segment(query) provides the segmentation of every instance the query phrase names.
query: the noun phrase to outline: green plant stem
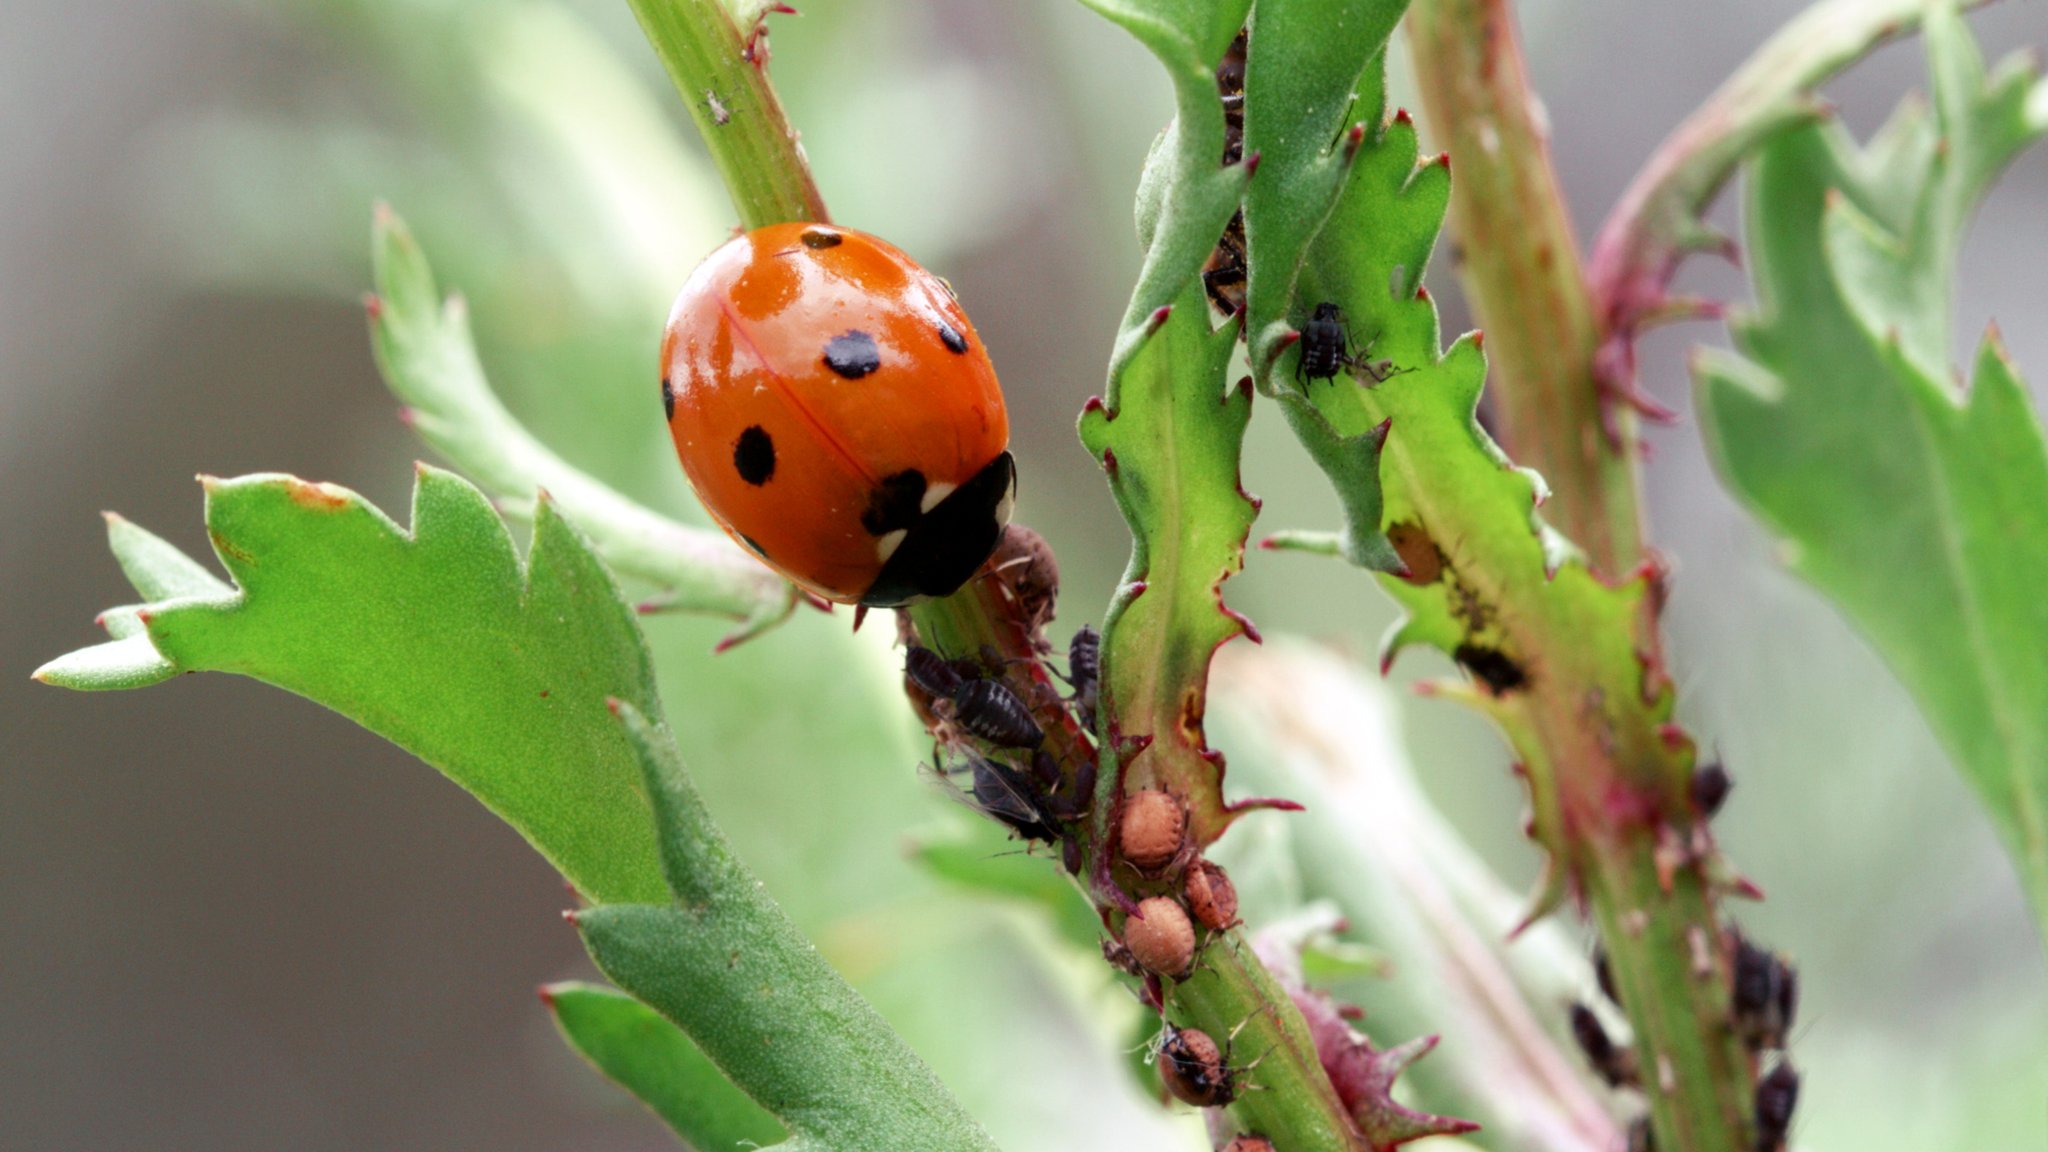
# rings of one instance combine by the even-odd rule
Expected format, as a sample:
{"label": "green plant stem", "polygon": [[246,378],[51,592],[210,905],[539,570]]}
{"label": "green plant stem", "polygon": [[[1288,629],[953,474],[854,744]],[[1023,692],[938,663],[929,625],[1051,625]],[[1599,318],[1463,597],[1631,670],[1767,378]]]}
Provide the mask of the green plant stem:
{"label": "green plant stem", "polygon": [[1546,518],[1583,549],[1594,569],[1615,578],[1636,566],[1643,548],[1634,414],[1604,399],[1593,372],[1601,330],[1521,56],[1518,33],[1506,0],[1418,0],[1409,11],[1409,40],[1428,120],[1454,159],[1451,216],[1460,250],[1459,272],[1485,334],[1492,402],[1500,441],[1517,463],[1537,469],[1551,486]]}
{"label": "green plant stem", "polygon": [[[1689,760],[1664,747],[1652,709],[1606,706],[1631,692],[1653,697],[1658,691],[1656,596],[1644,596],[1638,629],[1648,683],[1612,682],[1618,662],[1575,658],[1585,639],[1545,613],[1528,620],[1549,673],[1519,699],[1498,709],[1524,758],[1540,821],[1553,825],[1560,866],[1583,888],[1608,951],[1620,999],[1633,1025],[1657,1147],[1678,1152],[1735,1152],[1748,1147],[1753,1071],[1728,1022],[1727,965],[1707,870],[1684,866],[1660,876],[1658,832],[1689,824],[1682,784]],[[1582,546],[1593,569],[1613,579],[1637,566],[1643,548],[1634,418],[1601,385],[1594,368],[1602,334],[1522,62],[1516,29],[1505,0],[1420,0],[1411,10],[1411,42],[1430,120],[1446,133],[1455,165],[1451,209],[1464,255],[1460,271],[1485,331],[1492,389],[1503,440],[1518,462],[1540,469],[1553,491],[1545,516]]]}
{"label": "green plant stem", "polygon": [[777,223],[808,220],[825,221],[830,219],[765,68],[765,54],[748,59],[747,38],[721,0],[628,0],[687,107],[734,202],[743,226],[749,230]]}
{"label": "green plant stem", "polygon": [[1370,1146],[1357,1132],[1321,1065],[1306,1024],[1284,988],[1254,955],[1242,929],[1215,938],[1204,948],[1196,973],[1173,989],[1172,1005],[1182,1027],[1197,1026],[1222,1044],[1229,1038],[1228,1062],[1238,1071],[1239,1094],[1231,1112],[1245,1130],[1267,1136],[1275,1148],[1295,1152],[1369,1152]]}
{"label": "green plant stem", "polygon": [[1616,810],[1657,801],[1660,770],[1670,760],[1649,745],[1657,735],[1644,729],[1608,731],[1591,722],[1583,706],[1599,689],[1580,696],[1576,687],[1538,692],[1523,706],[1534,739],[1519,742],[1533,786],[1553,789],[1566,833],[1568,864],[1583,891],[1608,956],[1618,1000],[1631,1021],[1657,1148],[1694,1152],[1747,1152],[1754,1070],[1729,1018],[1730,972],[1709,879],[1699,868],[1678,868],[1666,885],[1659,873],[1655,821],[1620,816]]}

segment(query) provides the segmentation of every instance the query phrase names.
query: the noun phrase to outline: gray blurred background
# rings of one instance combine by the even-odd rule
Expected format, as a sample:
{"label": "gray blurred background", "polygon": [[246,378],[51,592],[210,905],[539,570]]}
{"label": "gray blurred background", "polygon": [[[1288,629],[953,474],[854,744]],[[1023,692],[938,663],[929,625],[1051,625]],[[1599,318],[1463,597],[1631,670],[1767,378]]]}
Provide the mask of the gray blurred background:
{"label": "gray blurred background", "polygon": [[[195,676],[143,692],[84,697],[30,683],[36,664],[95,639],[94,614],[129,599],[95,514],[113,508],[205,557],[195,474],[279,470],[350,485],[402,516],[417,453],[371,367],[360,309],[372,197],[385,196],[413,223],[446,285],[471,291],[487,364],[516,408],[580,463],[668,508],[686,504],[660,436],[619,443],[607,430],[649,402],[653,343],[672,290],[731,220],[623,3],[497,4],[459,0],[138,0],[106,5],[10,0],[0,7],[0,651],[0,1149],[661,1148],[658,1126],[566,1055],[532,992],[537,983],[589,971],[558,913],[571,899],[553,871],[475,803],[402,753],[319,708],[244,679]],[[1800,1148],[2048,1148],[2048,972],[1991,832],[1901,691],[1828,606],[1774,566],[1767,541],[1718,488],[1690,424],[1651,433],[1651,534],[1678,567],[1670,626],[1685,718],[1737,775],[1723,839],[1771,898],[1744,921],[1804,965]],[[1163,77],[1124,35],[1067,0],[816,0],[773,26],[774,72],[840,221],[889,235],[955,283],[1005,375],[1025,485],[1020,515],[1054,541],[1066,573],[1065,625],[1097,618],[1124,558],[1125,532],[1071,428],[1094,391],[1137,256],[1128,203],[1144,148],[1169,112]],[[913,768],[917,745],[884,692],[857,697],[885,770],[851,781],[805,755],[746,743],[775,713],[722,711],[688,686],[759,674],[801,730],[806,693],[848,690],[776,679],[777,664],[845,625],[819,617],[713,666],[710,624],[660,619],[650,626],[680,725],[716,729],[698,769],[719,815],[782,898],[896,1018],[945,1020],[912,1036],[972,1101],[1030,1096],[990,1122],[1036,1146],[1169,1147],[1139,1101],[1104,1117],[1064,1116],[1060,1099],[1111,1058],[1074,1063],[1056,1031],[1006,1046],[1005,1021],[1070,991],[1010,945],[1031,928],[939,892],[900,861],[900,831],[946,807]],[[1551,0],[1521,6],[1528,47],[1581,237],[1589,237],[1644,155],[1796,6]],[[1960,338],[1997,316],[2022,370],[2048,383],[2048,152],[2034,151],[1994,194],[1965,255]],[[1406,701],[1410,746],[1432,792],[1515,884],[1532,873],[1504,752],[1479,720],[1448,705]],[[1368,655],[1392,613],[1365,580],[1302,558],[1256,554],[1231,595],[1266,631],[1295,630]],[[1333,525],[1335,507],[1276,421],[1255,421],[1247,485],[1266,499],[1260,530]],[[1867,133],[1922,75],[1917,44],[1887,48],[1829,91],[1852,127]],[[1720,330],[1694,324],[1648,340],[1644,384],[1685,411],[1684,351]],[[1993,55],[2048,38],[2040,3],[2004,3],[1973,21]],[[838,830],[872,867],[791,849],[790,828]],[[1687,285],[1739,297],[1739,274],[1701,263]],[[1447,332],[1467,326],[1451,280],[1437,275]],[[1413,655],[1399,681],[1447,669]]]}

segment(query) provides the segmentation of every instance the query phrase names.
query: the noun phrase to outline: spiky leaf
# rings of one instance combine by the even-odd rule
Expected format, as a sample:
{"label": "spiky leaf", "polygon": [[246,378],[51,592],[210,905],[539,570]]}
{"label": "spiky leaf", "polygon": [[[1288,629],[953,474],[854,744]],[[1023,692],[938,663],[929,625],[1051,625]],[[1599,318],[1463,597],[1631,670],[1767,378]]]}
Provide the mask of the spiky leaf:
{"label": "spiky leaf", "polygon": [[599,1071],[633,1095],[699,1152],[738,1152],[775,1145],[783,1139],[786,1131],[764,1110],[736,1088],[672,1023],[630,996],[602,986],[567,981],[544,988],[541,993],[565,1039]]}
{"label": "spiky leaf", "polygon": [[1104,622],[1105,715],[1123,788],[1166,787],[1188,801],[1191,836],[1202,845],[1220,835],[1231,819],[1221,794],[1221,758],[1208,748],[1202,730],[1208,662],[1217,646],[1250,630],[1246,621],[1222,606],[1221,583],[1241,568],[1244,541],[1258,506],[1240,488],[1238,465],[1251,402],[1248,389],[1224,386],[1236,329],[1212,330],[1199,273],[1243,195],[1248,165],[1223,166],[1225,123],[1213,73],[1250,8],[1246,0],[1090,0],[1092,6],[1130,31],[1156,55],[1175,84],[1177,118],[1152,151],[1141,179],[1138,230],[1148,253],[1111,360],[1107,394],[1082,413],[1081,439],[1108,472],[1115,497],[1134,535],[1133,555]]}
{"label": "spiky leaf", "polygon": [[1244,543],[1257,507],[1238,485],[1238,458],[1252,403],[1249,388],[1222,387],[1235,335],[1209,329],[1203,290],[1192,280],[1112,382],[1107,403],[1091,404],[1081,420],[1082,440],[1108,471],[1115,497],[1135,537],[1131,561],[1104,623],[1103,664],[1110,727],[1127,791],[1163,786],[1189,802],[1191,835],[1203,845],[1221,835],[1233,815],[1221,799],[1221,756],[1209,749],[1202,729],[1208,663],[1217,646],[1248,631],[1247,621],[1222,606],[1221,583],[1241,567]]}
{"label": "spiky leaf", "polygon": [[1224,115],[1215,86],[1214,71],[1250,9],[1250,0],[1083,0],[1087,5],[1127,30],[1156,56],[1174,84],[1176,119],[1155,143],[1142,176],[1137,208],[1139,234],[1147,253],[1122,324],[1111,364],[1112,379],[1119,374],[1148,333],[1154,314],[1180,297],[1186,284],[1197,276],[1239,203],[1250,174],[1244,163],[1223,167]]}
{"label": "spiky leaf", "polygon": [[[1669,721],[1674,699],[1645,628],[1654,626],[1648,573],[1614,587],[1604,583],[1539,519],[1542,481],[1509,461],[1475,419],[1486,363],[1476,334],[1440,352],[1435,309],[1418,283],[1447,200],[1449,160],[1419,161],[1409,120],[1399,115],[1367,132],[1336,205],[1311,246],[1296,287],[1296,303],[1335,301],[1353,328],[1373,335],[1372,355],[1387,364],[1296,389],[1293,380],[1271,382],[1302,426],[1305,406],[1329,437],[1365,437],[1385,427],[1378,490],[1346,494],[1355,509],[1383,499],[1381,527],[1400,556],[1401,572],[1380,579],[1408,612],[1387,643],[1386,660],[1408,643],[1429,643],[1456,658],[1475,683],[1438,689],[1462,696],[1496,719],[1513,746],[1531,796],[1532,833],[1549,852],[1531,919],[1560,905],[1569,891],[1581,892],[1606,938],[1628,937],[1610,951],[1626,1003],[1689,1006],[1637,1032],[1643,1060],[1657,1059],[1679,1089],[1655,1101],[1660,1135],[1693,1124],[1709,1143],[1735,1139],[1747,1117],[1745,1053],[1712,1018],[1718,1009],[1693,973],[1686,940],[1716,930],[1715,887],[1724,870],[1711,846],[1668,848],[1692,819],[1685,792],[1693,746]],[[1357,467],[1329,470],[1339,488],[1356,483]]]}
{"label": "spiky leaf", "polygon": [[2048,86],[2015,60],[1989,74],[1959,15],[1944,9],[1926,20],[1934,108],[1908,102],[1870,145],[1860,151],[1834,123],[1804,128],[1774,142],[1751,167],[1747,219],[1759,303],[1733,325],[1740,354],[1703,357],[1698,366],[1702,426],[1725,480],[1785,544],[1789,565],[1833,599],[1886,657],[1982,800],[2018,862],[2044,931],[2048,931],[2048,597],[2048,461],[2041,426],[1994,332],[1984,340],[1967,390],[1950,382],[1950,316],[1956,256],[1968,218],[1995,176],[2019,150],[2048,131]]}
{"label": "spiky leaf", "polygon": [[[646,823],[637,765],[604,702],[612,696],[652,706],[652,676],[636,623],[589,547],[545,500],[539,507],[530,556],[523,565],[504,526],[480,492],[452,474],[422,466],[415,488],[412,529],[406,531],[351,491],[278,474],[204,481],[208,533],[236,587],[200,580],[198,566],[170,558],[167,545],[131,526],[115,528],[115,546],[142,592],[174,594],[132,614],[147,632],[58,659],[37,675],[70,687],[130,687],[179,672],[214,670],[240,673],[306,696],[385,736],[439,769],[514,826],[582,892],[597,900],[659,899],[665,894]],[[106,668],[118,652],[135,676],[91,679],[78,670]]]}

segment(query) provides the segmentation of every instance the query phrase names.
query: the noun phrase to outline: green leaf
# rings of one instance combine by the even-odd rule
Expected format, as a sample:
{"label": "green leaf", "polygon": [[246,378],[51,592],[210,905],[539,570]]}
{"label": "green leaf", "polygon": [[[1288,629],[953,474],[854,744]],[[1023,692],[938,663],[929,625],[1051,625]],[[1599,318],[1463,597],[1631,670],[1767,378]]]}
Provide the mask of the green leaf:
{"label": "green leaf", "polygon": [[[530,557],[523,566],[502,523],[479,491],[448,472],[420,467],[409,534],[351,491],[274,474],[204,481],[208,534],[237,588],[153,603],[138,614],[148,633],[59,659],[38,675],[72,687],[129,687],[148,682],[145,655],[151,645],[162,672],[234,671],[305,696],[392,740],[440,770],[514,826],[582,892],[595,900],[651,900],[666,896],[646,821],[637,763],[605,704],[613,696],[653,708],[651,672],[635,620],[588,546],[545,500],[538,508]],[[165,558],[161,541],[124,533],[117,543],[128,566],[152,573],[137,583],[169,591],[166,573],[191,570]]]}
{"label": "green leaf", "polygon": [[727,846],[685,775],[671,733],[628,702],[617,702],[618,718],[640,764],[653,808],[665,875],[674,889],[675,903],[606,905],[575,914],[574,920],[597,964],[615,983],[676,1023],[731,1080],[797,1136],[838,1152],[993,1151],[994,1145],[923,1063],[799,932]]}
{"label": "green leaf", "polygon": [[602,986],[567,981],[544,988],[541,993],[565,1039],[599,1071],[632,1094],[699,1152],[736,1152],[778,1144],[786,1131],[763,1109],[742,1093],[670,1022],[632,997]]}
{"label": "green leaf", "polygon": [[1204,846],[1220,836],[1233,817],[1221,794],[1222,759],[1208,748],[1201,729],[1208,661],[1218,645],[1249,630],[1248,622],[1222,606],[1221,583],[1241,568],[1244,542],[1258,507],[1239,486],[1239,457],[1251,407],[1249,389],[1224,386],[1237,328],[1212,329],[1199,273],[1238,205],[1251,165],[1222,166],[1226,128],[1214,72],[1249,11],[1249,0],[1083,0],[1139,38],[1165,67],[1174,85],[1178,115],[1147,161],[1139,196],[1139,231],[1147,253],[1111,359],[1105,399],[1091,401],[1081,416],[1080,438],[1109,474],[1113,494],[1134,536],[1133,553],[1103,628],[1104,723],[1113,737],[1104,753],[1119,765],[1104,787],[1168,787],[1190,805],[1190,835]]}
{"label": "green leaf", "polygon": [[[39,681],[77,690],[106,690],[143,687],[177,676],[178,669],[160,655],[146,637],[142,604],[108,609],[96,620],[114,640],[71,653],[43,665],[33,675]],[[146,600],[229,595],[232,589],[179,549],[115,513],[104,513],[110,546],[130,582]]]}
{"label": "green leaf", "polygon": [[1112,736],[1104,754],[1117,758],[1123,789],[1167,788],[1189,803],[1191,837],[1200,845],[1212,843],[1235,816],[1222,799],[1222,758],[1208,748],[1202,729],[1208,665],[1215,650],[1234,636],[1251,634],[1248,621],[1222,606],[1221,584],[1242,567],[1243,546],[1258,507],[1239,486],[1238,462],[1252,403],[1248,385],[1226,390],[1223,384],[1236,337],[1233,329],[1210,330],[1205,295],[1198,281],[1190,280],[1110,383],[1107,401],[1091,402],[1081,418],[1081,439],[1108,473],[1113,494],[1134,536],[1132,555],[1103,627],[1102,659],[1106,723]]}
{"label": "green leaf", "polygon": [[[443,301],[423,253],[396,213],[380,204],[372,227],[376,291],[369,301],[370,331],[376,360],[392,392],[407,405],[407,421],[424,440],[507,504],[523,505],[543,491],[591,537],[615,571],[665,587],[663,607],[728,615],[743,622],[729,644],[785,620],[796,601],[791,587],[719,534],[673,521],[641,505],[564,461],[517,421],[493,393],[481,367],[462,298]],[[649,379],[647,419],[658,420],[658,390]]]}
{"label": "green leaf", "polygon": [[[1284,410],[1345,503],[1348,523],[1337,541],[1346,557],[1382,571],[1381,584],[1406,610],[1382,652],[1385,663],[1414,642],[1435,646],[1493,685],[1456,690],[1502,725],[1523,764],[1531,789],[1534,833],[1553,858],[1536,910],[1555,907],[1568,874],[1590,867],[1589,846],[1568,843],[1564,792],[1546,747],[1587,744],[1587,764],[1612,762],[1649,787],[1683,780],[1685,750],[1662,747],[1654,735],[1670,715],[1671,695],[1640,658],[1638,630],[1646,582],[1639,578],[1614,588],[1597,579],[1537,513],[1547,491],[1538,475],[1514,465],[1476,420],[1487,368],[1479,335],[1470,333],[1443,351],[1435,306],[1420,282],[1449,201],[1449,161],[1420,158],[1413,122],[1403,113],[1375,124],[1358,146],[1336,204],[1310,246],[1296,285],[1297,308],[1326,300],[1339,304],[1355,342],[1365,339],[1386,364],[1383,381],[1363,373],[1297,387],[1291,378],[1270,381]],[[1327,551],[1330,538],[1295,536],[1275,543]],[[1598,702],[1592,713],[1574,715],[1579,689]],[[1285,359],[1268,363],[1269,376],[1284,369]],[[1376,96],[1363,102],[1370,111],[1385,106]],[[1377,67],[1362,82],[1383,83]]]}
{"label": "green leaf", "polygon": [[230,587],[175,546],[115,513],[105,513],[110,548],[127,578],[141,596],[152,602],[185,597],[204,597],[225,595],[231,592]]}
{"label": "green leaf", "polygon": [[1725,481],[1784,543],[1788,564],[1834,600],[1885,656],[1982,799],[2018,864],[2044,932],[2048,932],[2048,598],[2048,450],[2024,389],[1993,333],[1983,341],[1967,391],[1950,383],[1950,319],[1956,258],[1968,218],[1996,175],[2022,148],[2048,132],[2048,86],[2015,60],[1989,73],[1958,14],[1943,8],[1925,21],[1933,84],[1933,114],[1909,101],[1866,150],[1858,150],[1837,124],[1806,127],[1773,142],[1750,168],[1747,222],[1758,305],[1732,325],[1741,355],[1703,355],[1697,363],[1702,426]]}
{"label": "green leaf", "polygon": [[1816,88],[1884,42],[1909,33],[1927,13],[1928,0],[1824,0],[1786,24],[1669,137],[1641,171],[1601,230],[1588,262],[1587,279],[1606,322],[1611,356],[1634,359],[1624,346],[1653,324],[1698,313],[1692,301],[1668,295],[1668,285],[1685,254],[1730,248],[1730,242],[1703,219],[1726,179],[1770,137],[1790,126],[1825,116],[1826,105],[1815,96]]}
{"label": "green leaf", "polygon": [[[1281,343],[1296,330],[1294,286],[1310,244],[1332,211],[1365,131],[1379,124],[1384,104],[1384,52],[1390,35],[1406,6],[1406,0],[1268,0],[1254,9],[1246,65],[1245,146],[1247,156],[1257,155],[1265,177],[1254,180],[1245,197],[1245,223],[1248,246],[1257,256],[1248,263],[1247,326],[1253,364],[1267,368],[1258,381],[1267,394],[1277,394]],[[1354,323],[1353,336],[1362,340],[1371,334]],[[1297,357],[1286,357],[1289,373]]]}
{"label": "green leaf", "polygon": [[[1221,165],[1226,127],[1213,73],[1244,21],[1251,0],[1082,0],[1087,5],[1126,29],[1155,55],[1166,70],[1175,88],[1176,118],[1154,146],[1141,178],[1137,224],[1146,255],[1111,358],[1111,378],[1118,376],[1150,332],[1157,312],[1180,297],[1186,285],[1197,277],[1235,211],[1251,175],[1250,164]],[[1196,311],[1206,317],[1206,303]]]}

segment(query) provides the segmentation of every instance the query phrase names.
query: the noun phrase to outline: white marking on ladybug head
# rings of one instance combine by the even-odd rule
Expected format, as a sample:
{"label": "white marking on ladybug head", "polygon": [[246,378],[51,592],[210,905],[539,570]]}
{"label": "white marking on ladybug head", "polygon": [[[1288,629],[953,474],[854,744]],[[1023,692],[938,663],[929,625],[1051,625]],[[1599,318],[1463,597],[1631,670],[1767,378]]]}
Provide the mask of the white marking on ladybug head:
{"label": "white marking on ladybug head", "polygon": [[897,529],[878,538],[876,544],[877,557],[884,565],[888,562],[907,535],[907,529]]}
{"label": "white marking on ladybug head", "polygon": [[995,509],[994,520],[999,527],[1007,525],[1010,521],[1014,506],[1016,489],[1013,475],[1012,484],[1007,488],[1001,500]]}
{"label": "white marking on ladybug head", "polygon": [[939,482],[930,485],[926,490],[920,503],[920,511],[927,514],[956,489],[957,485],[951,483]]}

